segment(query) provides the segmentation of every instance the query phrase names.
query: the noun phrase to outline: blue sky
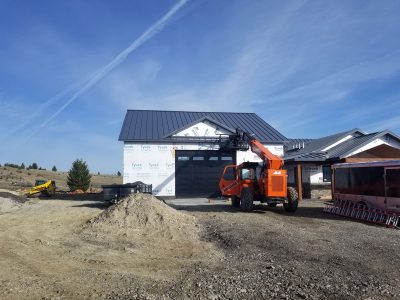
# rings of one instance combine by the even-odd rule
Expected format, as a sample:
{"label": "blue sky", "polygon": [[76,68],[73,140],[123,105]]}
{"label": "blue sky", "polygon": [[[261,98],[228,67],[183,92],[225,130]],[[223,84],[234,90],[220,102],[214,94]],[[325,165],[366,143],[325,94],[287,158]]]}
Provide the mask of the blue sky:
{"label": "blue sky", "polygon": [[[93,172],[112,173],[122,169],[122,145],[117,139],[126,109],[150,109],[255,112],[288,137],[318,137],[358,127],[370,132],[388,128],[400,134],[400,1],[268,1],[194,0],[190,1],[164,0],[108,1],[104,0],[34,1],[0,0],[0,134],[3,142],[0,151],[0,162],[30,163],[34,161],[47,168],[54,166],[67,170],[75,158],[84,158]],[[150,28],[150,32],[125,56],[114,63],[116,57]],[[153,28],[167,12],[171,12],[158,27]]]}

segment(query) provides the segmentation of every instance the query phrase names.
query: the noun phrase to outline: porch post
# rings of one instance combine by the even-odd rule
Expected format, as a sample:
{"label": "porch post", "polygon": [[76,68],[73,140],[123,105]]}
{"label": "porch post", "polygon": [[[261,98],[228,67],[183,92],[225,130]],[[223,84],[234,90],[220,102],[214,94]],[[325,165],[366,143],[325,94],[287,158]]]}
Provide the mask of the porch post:
{"label": "porch post", "polygon": [[297,184],[298,198],[300,202],[302,199],[302,167],[301,163],[298,163],[297,166]]}

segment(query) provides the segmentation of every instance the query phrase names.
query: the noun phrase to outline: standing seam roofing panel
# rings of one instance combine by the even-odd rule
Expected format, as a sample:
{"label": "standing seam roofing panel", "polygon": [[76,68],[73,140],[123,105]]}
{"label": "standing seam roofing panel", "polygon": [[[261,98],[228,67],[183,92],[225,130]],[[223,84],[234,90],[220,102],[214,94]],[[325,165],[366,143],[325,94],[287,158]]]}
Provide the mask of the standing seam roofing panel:
{"label": "standing seam roofing panel", "polygon": [[[258,123],[258,126],[263,126],[267,128],[268,128],[268,134],[272,135],[274,138],[275,139],[282,139],[282,136],[278,136],[275,130],[268,124],[263,121],[258,115],[254,115],[255,122]],[[263,134],[265,139],[268,140],[267,136],[264,135],[266,134]]]}
{"label": "standing seam roofing panel", "polygon": [[164,112],[162,112],[163,120],[165,123],[165,130],[163,132],[162,136],[164,136],[168,134],[168,132],[172,132],[172,127],[170,123],[170,119],[166,117],[166,113]]}
{"label": "standing seam roofing panel", "polygon": [[182,112],[176,111],[172,112],[164,111],[151,111],[129,110],[126,116],[121,130],[120,139],[125,141],[144,140],[161,140],[173,132],[189,125],[200,119],[207,117],[232,129],[239,127],[248,132],[252,133],[263,142],[282,142],[287,139],[254,113],[228,113],[206,112]]}
{"label": "standing seam roofing panel", "polygon": [[[245,118],[244,116],[242,117],[246,119],[245,123],[249,123],[249,125],[250,125],[248,130],[252,132],[258,139],[264,141],[268,141],[268,137],[267,139],[264,133],[260,131],[260,127],[262,127],[258,124],[252,124],[252,122],[256,123],[257,122],[256,119],[250,121],[247,114]],[[252,126],[252,125],[256,125],[257,126]]]}
{"label": "standing seam roofing panel", "polygon": [[129,127],[127,126],[128,120],[130,116],[131,115],[126,114],[126,116],[125,116],[121,131],[119,138],[121,140],[126,138],[127,136],[128,130],[129,132]]}
{"label": "standing seam roofing panel", "polygon": [[136,127],[137,122],[138,124],[137,118],[135,118],[132,116],[131,116],[129,124],[129,127],[128,127],[130,131],[135,131]]}

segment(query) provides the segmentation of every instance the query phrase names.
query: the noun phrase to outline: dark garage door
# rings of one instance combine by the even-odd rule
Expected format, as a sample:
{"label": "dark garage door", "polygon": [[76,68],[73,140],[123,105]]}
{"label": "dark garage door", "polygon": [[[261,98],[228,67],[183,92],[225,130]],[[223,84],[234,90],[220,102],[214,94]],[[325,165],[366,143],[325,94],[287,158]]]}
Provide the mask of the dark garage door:
{"label": "dark garage door", "polygon": [[185,197],[212,197],[219,196],[220,194],[218,185],[220,176],[223,170],[224,166],[235,163],[235,156],[231,153],[225,153],[217,151],[201,150],[195,151],[181,150],[177,150],[175,158],[175,173],[176,197],[180,198]]}

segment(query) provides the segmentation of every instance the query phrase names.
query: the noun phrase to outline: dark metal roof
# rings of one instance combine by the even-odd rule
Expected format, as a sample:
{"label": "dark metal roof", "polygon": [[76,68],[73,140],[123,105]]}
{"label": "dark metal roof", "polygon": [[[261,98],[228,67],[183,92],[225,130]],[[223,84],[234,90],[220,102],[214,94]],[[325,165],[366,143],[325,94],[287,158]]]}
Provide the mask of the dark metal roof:
{"label": "dark metal roof", "polygon": [[373,133],[362,136],[356,137],[334,147],[328,151],[328,157],[331,158],[339,158],[339,159],[343,158],[372,141],[382,137],[386,135],[390,136],[400,142],[400,138],[396,135],[388,130],[379,132]]}
{"label": "dark metal roof", "polygon": [[[400,141],[399,137],[393,133],[387,130],[370,134],[366,134],[362,131],[358,129],[353,129],[353,130],[314,140],[305,145],[305,147],[301,149],[288,150],[285,154],[285,161],[314,161],[337,160],[344,158],[348,155],[367,144],[383,136],[388,135],[397,140]],[[324,151],[321,151],[334,144],[349,135],[354,137],[344,141],[337,145]]]}
{"label": "dark metal roof", "polygon": [[[237,113],[215,112],[198,112],[176,111],[135,110],[128,110],[126,114],[119,138],[120,141],[153,141],[166,142],[170,140],[169,136],[194,124],[206,119],[218,125],[233,132],[237,127],[252,134],[262,142],[285,142],[287,138],[254,113]],[[178,141],[178,138],[174,138],[173,141]],[[183,138],[181,139],[187,141],[188,139]]]}
{"label": "dark metal roof", "polygon": [[326,155],[330,158],[342,158],[342,156],[348,153],[350,153],[354,151],[359,148],[359,146],[365,143],[375,139],[378,138],[378,134],[380,134],[380,131],[379,133],[375,133],[367,134],[363,136],[356,137],[352,139],[346,141],[328,150],[328,155]]}
{"label": "dark metal roof", "polygon": [[[312,140],[307,143],[304,148],[298,149],[294,149],[286,148],[288,149],[285,154],[285,160],[301,160],[302,155],[306,154],[323,152],[322,150],[335,143],[339,141],[345,137],[349,135],[362,135],[365,133],[361,130],[357,128],[348,131],[342,132],[332,135]],[[319,157],[320,158],[316,158],[316,161],[325,160]]]}
{"label": "dark metal roof", "polygon": [[313,139],[307,138],[298,138],[294,139],[290,139],[284,143],[285,149],[286,151],[296,149],[303,148],[309,143],[312,141],[313,141]]}
{"label": "dark metal roof", "polygon": [[315,152],[313,153],[304,153],[290,159],[284,160],[288,161],[292,160],[293,161],[325,161],[326,159],[326,153],[322,152]]}

